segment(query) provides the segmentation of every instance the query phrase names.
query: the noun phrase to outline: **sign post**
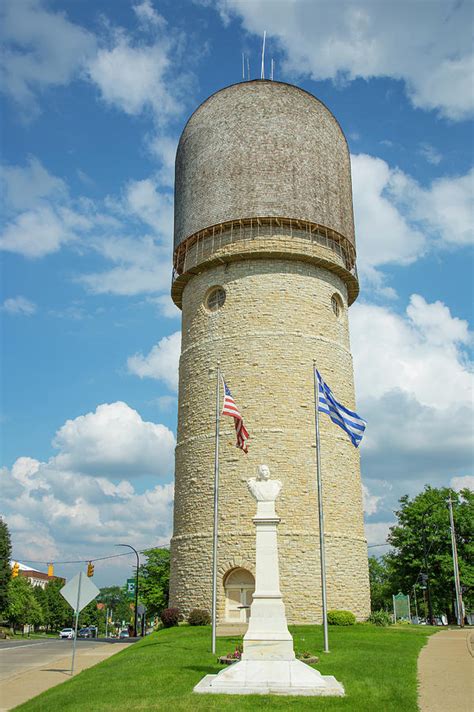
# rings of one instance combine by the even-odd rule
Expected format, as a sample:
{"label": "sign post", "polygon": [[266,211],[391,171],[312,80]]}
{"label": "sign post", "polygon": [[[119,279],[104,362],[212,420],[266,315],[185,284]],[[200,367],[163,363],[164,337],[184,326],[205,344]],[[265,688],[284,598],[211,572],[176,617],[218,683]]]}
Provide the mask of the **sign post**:
{"label": "sign post", "polygon": [[97,596],[100,592],[91,579],[85,576],[81,571],[60,590],[60,593],[74,610],[75,618],[75,623],[72,660],[71,669],[71,676],[73,675],[75,658],[77,634],[78,628],[78,620],[80,611]]}

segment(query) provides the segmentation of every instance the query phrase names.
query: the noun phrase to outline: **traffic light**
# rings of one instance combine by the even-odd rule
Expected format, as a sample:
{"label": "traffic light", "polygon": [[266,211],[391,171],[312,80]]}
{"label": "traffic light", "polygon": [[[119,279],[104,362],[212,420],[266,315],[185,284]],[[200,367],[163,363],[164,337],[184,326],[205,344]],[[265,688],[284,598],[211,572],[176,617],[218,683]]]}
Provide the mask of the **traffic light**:
{"label": "traffic light", "polygon": [[90,560],[87,567],[87,577],[92,577],[94,574],[94,565]]}
{"label": "traffic light", "polygon": [[19,563],[17,562],[15,562],[12,568],[12,572],[11,575],[13,579],[19,575]]}
{"label": "traffic light", "polygon": [[49,563],[48,566],[48,577],[53,577],[54,575],[54,567],[53,563]]}

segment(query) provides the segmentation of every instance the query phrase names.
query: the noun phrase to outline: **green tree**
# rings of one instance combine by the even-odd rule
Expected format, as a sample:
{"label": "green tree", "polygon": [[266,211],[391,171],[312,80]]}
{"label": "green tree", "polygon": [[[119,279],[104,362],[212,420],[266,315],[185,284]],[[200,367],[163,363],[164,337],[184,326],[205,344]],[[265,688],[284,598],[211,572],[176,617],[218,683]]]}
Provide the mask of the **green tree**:
{"label": "green tree", "polygon": [[139,573],[139,599],[145,606],[147,610],[147,617],[157,615],[168,606],[169,590],[170,554],[168,549],[160,548],[153,548],[143,551],[148,560],[140,566]]}
{"label": "green tree", "polygon": [[[395,513],[399,522],[391,528],[388,540],[394,550],[385,557],[390,570],[390,579],[393,592],[401,591],[409,594],[416,585],[417,595],[422,595],[420,573],[428,573],[434,614],[447,613],[449,620],[454,622],[454,581],[450,531],[449,526],[449,514],[446,502],[451,493],[461,582],[464,590],[464,600],[467,610],[473,610],[474,603],[474,493],[467,489],[457,493],[445,488],[433,488],[427,485],[423,491],[411,500],[407,495],[400,499],[400,508]],[[423,532],[425,536],[428,568],[427,572],[424,560]]]}
{"label": "green tree", "polygon": [[371,601],[371,611],[386,610],[391,610],[392,600],[392,596],[390,580],[390,570],[384,557],[377,558],[373,556],[369,556],[369,574]]}
{"label": "green tree", "polygon": [[9,587],[9,605],[7,611],[8,619],[14,628],[22,627],[27,624],[35,626],[41,624],[43,617],[43,612],[34,594],[34,588],[24,576],[19,576],[10,580]]}
{"label": "green tree", "polygon": [[9,600],[9,584],[11,577],[11,570],[10,566],[11,554],[11,541],[8,527],[5,521],[0,516],[0,614],[5,614],[8,608]]}
{"label": "green tree", "polygon": [[102,603],[111,611],[111,618],[120,626],[122,621],[126,621],[127,625],[130,622],[132,613],[130,607],[131,601],[127,595],[124,587],[113,586],[101,588],[100,593],[97,599],[97,602]]}
{"label": "green tree", "polygon": [[59,592],[64,585],[62,581],[53,579],[48,582],[45,588],[46,609],[45,614],[45,622],[49,630],[53,631],[57,631],[67,626],[72,626],[73,622],[73,611],[71,607],[65,600]]}

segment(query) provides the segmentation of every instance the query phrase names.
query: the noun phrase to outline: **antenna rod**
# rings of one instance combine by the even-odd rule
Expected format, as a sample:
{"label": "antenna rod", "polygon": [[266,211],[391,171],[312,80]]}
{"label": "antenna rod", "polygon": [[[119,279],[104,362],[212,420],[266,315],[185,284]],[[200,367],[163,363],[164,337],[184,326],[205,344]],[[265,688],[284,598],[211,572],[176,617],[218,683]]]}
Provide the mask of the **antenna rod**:
{"label": "antenna rod", "polygon": [[264,79],[264,61],[265,49],[266,31],[264,31],[263,37],[262,54],[261,73],[261,79]]}
{"label": "antenna rod", "polygon": [[249,57],[247,57],[247,69],[248,81],[250,81],[250,66]]}
{"label": "antenna rod", "polygon": [[273,82],[274,76],[274,60],[272,57],[271,62],[271,79]]}
{"label": "antenna rod", "polygon": [[244,61],[245,57],[243,51],[242,54],[242,80],[245,80],[245,76]]}

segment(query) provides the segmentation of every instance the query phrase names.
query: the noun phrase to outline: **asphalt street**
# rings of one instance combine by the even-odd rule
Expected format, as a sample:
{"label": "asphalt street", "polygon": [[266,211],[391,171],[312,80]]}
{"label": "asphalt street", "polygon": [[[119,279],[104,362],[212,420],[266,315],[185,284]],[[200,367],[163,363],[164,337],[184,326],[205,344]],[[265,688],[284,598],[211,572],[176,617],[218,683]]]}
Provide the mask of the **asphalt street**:
{"label": "asphalt street", "polygon": [[[72,654],[73,640],[46,639],[48,640],[37,639],[33,640],[25,639],[23,640],[0,640],[0,681],[4,681],[20,673],[53,665],[54,661]],[[115,643],[123,643],[134,642],[135,638],[123,640],[115,639],[78,639],[76,651],[84,650],[86,646],[109,646]]]}

